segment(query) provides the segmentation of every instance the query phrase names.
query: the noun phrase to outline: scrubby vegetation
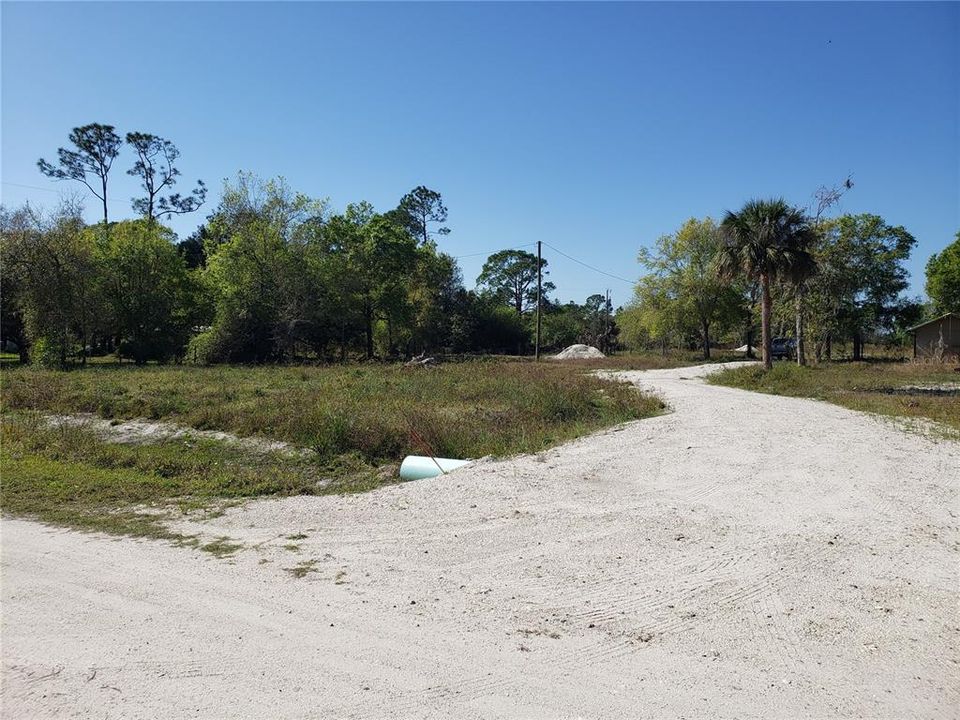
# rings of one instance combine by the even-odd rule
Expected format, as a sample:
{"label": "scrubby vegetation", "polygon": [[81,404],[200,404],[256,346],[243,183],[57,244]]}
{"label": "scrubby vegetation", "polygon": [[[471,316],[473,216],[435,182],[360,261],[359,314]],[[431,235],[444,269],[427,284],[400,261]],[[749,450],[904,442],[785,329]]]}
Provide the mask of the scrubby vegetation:
{"label": "scrubby vegetation", "polygon": [[905,386],[956,386],[960,378],[951,365],[919,363],[881,362],[845,362],[803,367],[787,362],[775,364],[770,372],[757,365],[725,370],[709,377],[712,383],[772,394],[820,399],[855,410],[887,415],[930,420],[940,423],[960,435],[960,397],[953,395],[935,395],[904,391]]}
{"label": "scrubby vegetation", "polygon": [[106,418],[144,418],[173,421],[196,428],[226,430],[240,435],[275,438],[313,449],[326,458],[354,451],[373,464],[423,449],[411,439],[413,432],[423,437],[438,454],[471,457],[536,450],[589,429],[648,415],[657,403],[637,394],[631,386],[606,382],[583,373],[578,365],[519,362],[475,361],[430,368],[408,368],[397,365],[337,365],[322,367],[151,367],[142,369],[102,366],[71,373],[25,368],[5,372],[3,400],[5,410],[29,409],[52,413],[93,413]]}
{"label": "scrubby vegetation", "polygon": [[[535,452],[592,430],[660,413],[661,401],[638,393],[633,387],[586,374],[578,364],[476,361],[431,368],[376,365],[341,365],[322,367],[145,367],[92,366],[82,371],[64,372],[24,367],[3,371],[2,508],[7,511],[76,526],[162,537],[168,536],[154,511],[146,512],[139,506],[188,508],[216,506],[219,502],[255,496],[352,492],[397,481],[396,465],[406,453],[472,458]],[[269,452],[197,438],[138,445],[106,442],[88,428],[49,424],[48,415],[87,413],[110,419],[147,418],[191,427],[287,441],[306,451],[301,453]]]}

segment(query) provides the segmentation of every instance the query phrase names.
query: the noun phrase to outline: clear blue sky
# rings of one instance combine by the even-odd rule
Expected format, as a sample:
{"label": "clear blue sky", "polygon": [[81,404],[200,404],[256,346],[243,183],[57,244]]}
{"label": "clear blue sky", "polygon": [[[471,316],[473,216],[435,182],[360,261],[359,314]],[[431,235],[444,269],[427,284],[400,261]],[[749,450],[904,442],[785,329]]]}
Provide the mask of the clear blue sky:
{"label": "clear blue sky", "polygon": [[[458,257],[543,240],[576,257],[625,278],[637,277],[636,251],[693,216],[720,215],[751,197],[780,195],[802,207],[819,185],[838,183],[851,173],[856,184],[840,210],[876,213],[914,233],[919,243],[910,267],[914,292],[922,292],[925,259],[945,246],[960,227],[960,9],[957,3],[533,4],[2,3],[2,202],[53,204],[64,185],[48,181],[35,169],[37,157],[52,159],[73,125],[101,122],[169,137],[181,148],[184,182],[203,177],[215,192],[209,207],[172,223],[184,238],[216,202],[221,180],[244,168],[265,176],[284,175],[294,188],[330,200],[334,209],[365,198],[384,211],[418,183],[441,191],[449,208],[451,233],[440,246]],[[547,250],[558,298],[579,300],[610,287],[617,305],[630,298],[631,285],[593,273]],[[132,162],[127,154],[113,181],[113,216],[128,216],[135,185],[122,171]],[[471,287],[484,257],[462,258],[465,279]],[[90,220],[98,216],[95,198],[87,204]]]}

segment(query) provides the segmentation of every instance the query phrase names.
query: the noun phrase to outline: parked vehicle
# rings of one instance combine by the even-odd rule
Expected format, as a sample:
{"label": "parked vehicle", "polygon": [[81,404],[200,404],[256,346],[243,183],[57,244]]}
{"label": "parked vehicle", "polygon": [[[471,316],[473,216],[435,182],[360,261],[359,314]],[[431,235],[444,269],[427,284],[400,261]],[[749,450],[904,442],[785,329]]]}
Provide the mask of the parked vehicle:
{"label": "parked vehicle", "polygon": [[794,356],[796,343],[793,338],[773,338],[771,345],[771,354],[773,359],[790,359]]}

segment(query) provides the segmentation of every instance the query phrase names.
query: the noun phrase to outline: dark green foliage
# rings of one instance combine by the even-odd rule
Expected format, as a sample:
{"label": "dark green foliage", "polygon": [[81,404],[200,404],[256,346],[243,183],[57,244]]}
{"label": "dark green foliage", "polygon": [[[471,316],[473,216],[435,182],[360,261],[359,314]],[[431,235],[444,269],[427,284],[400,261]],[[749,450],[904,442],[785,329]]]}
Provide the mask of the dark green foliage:
{"label": "dark green foliage", "polygon": [[[108,178],[113,162],[119,154],[123,139],[115,132],[114,126],[93,123],[85,126],[74,128],[69,135],[69,139],[76,149],[58,148],[58,164],[54,165],[43,159],[38,160],[38,169],[46,176],[57,180],[68,179],[80,182],[87,187],[90,192],[102,202],[104,223],[108,222],[108,198],[107,194]],[[87,179],[92,174],[96,179]]]}
{"label": "dark green foliage", "polygon": [[21,339],[35,347],[34,360],[64,368],[75,355],[85,359],[87,343],[106,323],[103,300],[98,283],[98,267],[93,236],[85,231],[77,207],[63,207],[53,217],[45,217],[28,206],[11,213],[3,212],[0,236],[4,295],[2,304],[15,308],[16,318],[23,324]]}
{"label": "dark green foliage", "polygon": [[[486,260],[476,283],[485,288],[496,299],[512,307],[519,316],[536,303],[538,262],[536,255],[525,251],[508,249],[493,254]],[[554,283],[543,282],[543,297],[555,289]],[[542,258],[539,264],[543,277],[550,274],[545,269],[549,263]]]}
{"label": "dark green foliage", "polygon": [[141,365],[150,360],[165,361],[181,354],[194,325],[198,303],[195,297],[199,291],[173,244],[174,234],[151,219],[116,223],[106,231],[98,228],[90,230],[95,236],[99,291],[111,313],[113,330],[119,341],[118,351],[122,356],[131,358]]}
{"label": "dark green foliage", "polygon": [[908,286],[908,273],[904,265],[916,241],[902,226],[890,226],[881,217],[869,214],[843,216],[822,224],[813,249],[819,272],[807,283],[807,296],[811,330],[816,343],[818,358],[833,339],[850,336],[854,341],[854,359],[860,359],[866,336],[881,331],[891,332],[902,326],[902,319],[910,314],[899,296]]}
{"label": "dark green foliage", "polygon": [[150,220],[196,211],[205,201],[207,190],[202,180],[198,180],[197,185],[190,195],[183,196],[178,193],[161,194],[172,189],[181,173],[175,164],[181,153],[171,141],[152,134],[139,132],[131,132],[126,134],[126,142],[136,151],[137,159],[133,167],[126,173],[140,179],[145,196],[133,200],[132,204],[134,211]]}
{"label": "dark green foliage", "polygon": [[939,313],[955,312],[960,313],[960,231],[958,231],[954,241],[948,245],[941,253],[932,255],[926,266],[926,290],[934,306],[934,312]]}
{"label": "dark green foliage", "polygon": [[441,194],[423,186],[419,186],[402,197],[397,209],[386,213],[388,217],[402,226],[424,246],[431,241],[430,223],[436,223],[442,225],[435,231],[437,235],[444,235],[449,234],[450,230],[441,224],[447,222],[448,213],[447,209],[443,204]]}
{"label": "dark green foliage", "polygon": [[582,305],[572,302],[561,305],[546,302],[543,315],[541,344],[543,348],[561,349],[576,343],[591,345],[606,353],[611,351],[617,347],[620,330],[613,315],[613,308],[604,294],[595,294],[588,297]]}

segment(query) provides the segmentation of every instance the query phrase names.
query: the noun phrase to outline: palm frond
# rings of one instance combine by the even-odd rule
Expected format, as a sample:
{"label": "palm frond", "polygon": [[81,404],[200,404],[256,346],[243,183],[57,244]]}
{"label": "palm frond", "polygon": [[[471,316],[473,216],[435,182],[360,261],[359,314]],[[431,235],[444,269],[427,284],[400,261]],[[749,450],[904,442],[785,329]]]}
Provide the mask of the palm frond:
{"label": "palm frond", "polygon": [[810,250],[816,238],[808,218],[800,211],[790,206],[781,198],[767,200],[751,199],[739,211],[726,213],[720,227],[723,241],[715,268],[720,276],[729,279],[740,274],[753,279],[763,274],[795,283],[801,282],[815,272],[816,264]]}

